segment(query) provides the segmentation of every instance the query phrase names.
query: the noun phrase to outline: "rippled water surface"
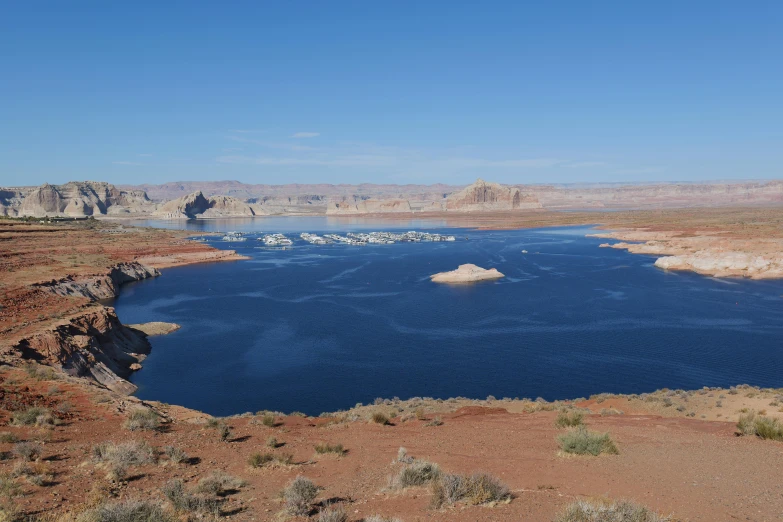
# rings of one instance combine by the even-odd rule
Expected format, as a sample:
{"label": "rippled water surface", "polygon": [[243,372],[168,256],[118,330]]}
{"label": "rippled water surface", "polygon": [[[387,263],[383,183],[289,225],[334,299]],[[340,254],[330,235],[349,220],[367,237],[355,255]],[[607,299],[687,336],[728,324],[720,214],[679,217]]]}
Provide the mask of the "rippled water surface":
{"label": "rippled water surface", "polygon": [[[688,273],[666,273],[652,266],[654,258],[598,247],[603,240],[585,237],[586,228],[483,232],[438,228],[438,222],[418,222],[418,228],[456,234],[458,242],[363,246],[313,246],[300,242],[287,251],[263,248],[252,238],[243,244],[209,241],[220,248],[233,248],[253,258],[248,261],[196,265],[165,270],[162,277],[125,286],[114,304],[123,322],[169,321],[181,324],[182,329],[168,336],[152,338],[153,351],[134,378],[142,398],[180,404],[220,415],[265,409],[317,413],[345,408],[380,397],[515,397],[574,398],[600,392],[644,392],[663,387],[686,388],[748,384],[783,387],[783,282],[773,281],[720,280]],[[322,232],[366,229],[393,230],[400,224],[316,219],[287,218],[275,221],[263,219],[232,225],[210,222],[187,226],[251,231]],[[463,262],[499,269],[506,279],[465,286],[440,286],[429,281],[430,274],[455,268]]]}

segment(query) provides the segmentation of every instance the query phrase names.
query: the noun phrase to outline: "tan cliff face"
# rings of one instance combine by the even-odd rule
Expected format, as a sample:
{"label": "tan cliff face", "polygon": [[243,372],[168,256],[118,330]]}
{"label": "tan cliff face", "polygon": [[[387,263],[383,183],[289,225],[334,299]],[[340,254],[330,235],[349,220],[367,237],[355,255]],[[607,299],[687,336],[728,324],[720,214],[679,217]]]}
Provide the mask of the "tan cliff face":
{"label": "tan cliff face", "polygon": [[161,205],[153,212],[153,216],[165,219],[182,219],[228,217],[253,217],[255,213],[251,206],[235,198],[227,196],[214,196],[210,198],[204,197],[203,193],[199,191]]}
{"label": "tan cliff face", "polygon": [[446,201],[446,209],[453,211],[495,211],[502,210],[535,209],[542,207],[535,196],[522,193],[518,188],[505,186],[495,183],[489,183],[479,178],[475,183],[448,197]]}
{"label": "tan cliff face", "polygon": [[153,204],[142,191],[122,191],[106,182],[71,182],[58,186],[44,184],[14,198],[7,204],[5,214],[10,215],[37,217],[64,216],[77,217],[98,216],[111,214],[140,213],[150,211]]}

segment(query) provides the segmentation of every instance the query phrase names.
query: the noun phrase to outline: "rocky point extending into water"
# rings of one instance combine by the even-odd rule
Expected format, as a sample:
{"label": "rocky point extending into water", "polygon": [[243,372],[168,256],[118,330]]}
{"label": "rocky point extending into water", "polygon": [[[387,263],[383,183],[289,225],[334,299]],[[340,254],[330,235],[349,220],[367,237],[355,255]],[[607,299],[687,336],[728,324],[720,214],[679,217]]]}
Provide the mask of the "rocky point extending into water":
{"label": "rocky point extending into water", "polygon": [[495,268],[485,269],[473,264],[462,264],[456,270],[435,274],[431,276],[431,281],[439,283],[464,283],[498,279],[505,276]]}

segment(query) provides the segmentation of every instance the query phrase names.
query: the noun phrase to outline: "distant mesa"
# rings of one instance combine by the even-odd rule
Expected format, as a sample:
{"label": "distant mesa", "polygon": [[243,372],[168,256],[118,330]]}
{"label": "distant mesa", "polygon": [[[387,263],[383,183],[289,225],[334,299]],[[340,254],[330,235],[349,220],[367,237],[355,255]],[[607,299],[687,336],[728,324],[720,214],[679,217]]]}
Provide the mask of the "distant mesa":
{"label": "distant mesa", "polygon": [[432,281],[438,283],[466,283],[503,278],[505,276],[495,268],[485,269],[473,264],[462,264],[455,270],[447,272],[443,272],[430,276]]}
{"label": "distant mesa", "polygon": [[207,199],[200,190],[193,193],[163,204],[154,211],[152,215],[163,219],[182,219],[205,218],[234,217],[252,217],[257,214],[250,205],[238,199],[228,196],[214,196]]}

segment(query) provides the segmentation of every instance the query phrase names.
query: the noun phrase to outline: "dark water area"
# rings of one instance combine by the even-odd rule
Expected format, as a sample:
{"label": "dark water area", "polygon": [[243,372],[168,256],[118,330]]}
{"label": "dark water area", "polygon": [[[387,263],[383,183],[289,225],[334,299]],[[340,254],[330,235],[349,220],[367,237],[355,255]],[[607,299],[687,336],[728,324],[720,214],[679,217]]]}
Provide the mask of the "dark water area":
{"label": "dark water area", "polygon": [[[663,272],[652,265],[654,258],[597,246],[606,240],[585,237],[588,227],[486,232],[438,228],[438,223],[419,223],[420,228],[457,235],[454,243],[403,243],[373,246],[311,245],[298,241],[290,250],[266,249],[253,237],[241,244],[209,240],[217,247],[235,249],[252,260],[188,266],[165,270],[159,278],[126,285],[114,304],[122,322],[172,321],[182,325],[181,331],[152,339],[153,351],[132,381],[139,386],[138,397],[183,405],[219,415],[266,409],[313,414],[347,408],[381,397],[542,397],[549,400],[580,397],[601,392],[641,393],[665,387],[688,389],[744,383],[773,387],[783,387],[783,281],[719,280],[690,273]],[[273,224],[269,221],[187,223],[188,227],[247,231],[263,227],[265,232],[310,232],[410,229],[411,223],[329,222],[324,219],[286,218]],[[430,274],[453,269],[465,262],[498,269],[507,276],[499,281],[460,286],[437,285],[429,280]]]}

